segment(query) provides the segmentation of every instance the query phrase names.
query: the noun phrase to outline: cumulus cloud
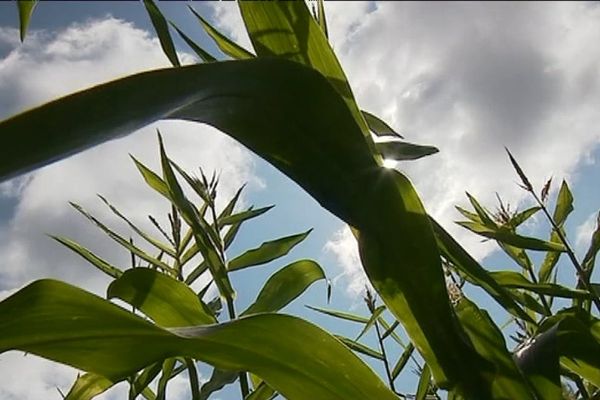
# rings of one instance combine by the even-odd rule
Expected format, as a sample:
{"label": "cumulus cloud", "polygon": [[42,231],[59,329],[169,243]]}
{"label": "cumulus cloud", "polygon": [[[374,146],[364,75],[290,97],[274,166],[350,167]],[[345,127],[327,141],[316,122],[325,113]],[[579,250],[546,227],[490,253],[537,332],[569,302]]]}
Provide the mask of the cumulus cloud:
{"label": "cumulus cloud", "polygon": [[[45,233],[65,235],[83,244],[115,265],[129,266],[129,255],[68,206],[68,200],[78,203],[127,237],[131,233],[96,197],[96,193],[102,194],[136,224],[151,231],[152,227],[147,218],[148,214],[164,216],[170,207],[144,183],[129,157],[129,152],[153,169],[159,171],[156,129],[160,128],[165,140],[167,153],[185,169],[197,171],[199,166],[209,173],[215,170],[221,173],[220,199],[228,199],[241,184],[249,181],[251,188],[259,183],[253,172],[254,161],[247,150],[213,128],[185,121],[164,121],[140,130],[130,136],[107,143],[0,186],[0,195],[15,204],[8,221],[0,225],[0,252],[3,256],[3,265],[0,271],[0,296],[6,297],[17,288],[37,278],[52,277],[67,281],[103,295],[108,281],[104,276],[74,254],[51,240]],[[9,37],[7,29],[0,29],[0,41],[7,50],[0,60],[0,93],[7,94],[0,97],[0,118],[85,87],[139,71],[169,66],[155,37],[129,23],[111,17],[70,26],[58,32],[32,31],[22,47]],[[56,386],[66,390],[76,375],[75,370],[30,356],[23,358],[22,354],[10,353],[0,357],[0,399],[22,399],[59,398]],[[118,388],[105,395],[104,399],[125,398],[124,388]],[[171,390],[182,391],[183,380]],[[190,56],[182,54],[183,62],[190,62]],[[158,218],[166,225],[167,218]]]}
{"label": "cumulus cloud", "polygon": [[[456,204],[466,205],[465,190],[471,192],[485,204],[495,205],[494,192],[498,192],[514,206],[523,202],[525,194],[515,184],[516,179],[502,147],[509,147],[538,188],[549,176],[573,178],[578,165],[590,157],[600,138],[600,114],[596,111],[600,100],[600,48],[589,45],[600,35],[600,8],[593,3],[516,3],[348,2],[325,2],[331,40],[362,108],[380,115],[404,134],[409,141],[436,145],[441,149],[439,154],[417,162],[401,164],[398,168],[410,176],[422,197],[427,209],[476,256],[481,259],[495,249],[491,243],[482,245],[474,235],[461,230],[451,222],[459,216],[453,209]],[[238,11],[232,7],[225,10],[215,4],[224,26],[237,37],[242,27]],[[326,248],[330,250],[338,246],[339,254],[354,246],[335,237]],[[354,267],[352,257],[339,257],[340,265],[351,271]],[[350,287],[362,287],[350,282]],[[353,238],[340,232],[341,237]]]}

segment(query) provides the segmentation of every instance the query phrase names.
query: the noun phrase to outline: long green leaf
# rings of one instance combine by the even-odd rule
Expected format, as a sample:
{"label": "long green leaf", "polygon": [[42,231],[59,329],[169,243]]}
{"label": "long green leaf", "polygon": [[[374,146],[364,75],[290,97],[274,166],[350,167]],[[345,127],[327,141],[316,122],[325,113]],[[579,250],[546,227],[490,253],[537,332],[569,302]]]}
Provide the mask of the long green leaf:
{"label": "long green leaf", "polygon": [[414,347],[411,342],[405,349],[394,366],[392,372],[392,379],[396,379],[404,368],[409,360],[411,356],[414,351]]}
{"label": "long green leaf", "polygon": [[380,360],[384,359],[382,353],[369,347],[349,338],[337,335],[336,334],[336,338],[340,340],[345,345],[349,348],[357,352],[374,358]]}
{"label": "long green leaf", "polygon": [[368,330],[374,326],[380,316],[385,310],[385,306],[378,306],[373,312],[369,320],[365,326],[361,331],[355,340],[358,341]]}
{"label": "long green leaf", "polygon": [[120,277],[123,273],[122,270],[112,265],[103,259],[96,255],[86,248],[71,240],[67,238],[55,236],[51,236],[53,239],[62,244],[74,252],[82,257],[89,262],[94,266],[111,277],[116,278]]}
{"label": "long green leaf", "polygon": [[147,388],[158,375],[162,370],[162,361],[150,365],[142,370],[135,378],[133,382],[130,387],[130,399],[135,399],[139,394],[143,394],[146,399],[151,400],[155,399],[156,395]]}
{"label": "long green leaf", "polygon": [[107,290],[107,298],[118,298],[134,306],[151,318],[160,326],[168,328],[212,324],[218,322],[208,308],[188,286],[181,282],[164,274],[148,268],[134,268],[127,271],[118,279],[112,282]]}
{"label": "long green leaf", "polygon": [[210,24],[190,6],[188,7],[196,17],[202,27],[209,36],[213,39],[215,43],[223,53],[237,60],[249,59],[254,57],[254,55],[231,40],[229,39]]}
{"label": "long green leaf", "polygon": [[303,241],[310,233],[312,228],[304,233],[288,236],[271,241],[264,242],[259,247],[247,251],[231,260],[228,265],[229,271],[234,271],[252,266],[264,264],[286,255],[297,245]]}
{"label": "long green leaf", "polygon": [[584,299],[590,297],[589,293],[583,290],[571,289],[557,284],[545,283],[533,283],[520,273],[513,271],[494,271],[489,273],[499,284],[505,287],[512,288],[526,289],[535,293],[545,295],[549,295],[559,297]]}
{"label": "long green leaf", "polygon": [[467,221],[460,221],[457,224],[482,236],[496,240],[500,242],[505,243],[518,248],[542,251],[557,251],[564,252],[566,249],[563,244],[556,242],[548,242],[535,238],[522,236],[515,233],[508,229],[501,227],[494,229],[489,228],[483,225]]}
{"label": "long green leaf", "polygon": [[429,389],[431,385],[431,371],[429,367],[425,365],[422,371],[418,382],[415,400],[425,400],[428,393],[429,393]]}
{"label": "long green leaf", "polygon": [[284,267],[272,275],[266,282],[255,300],[241,315],[241,316],[267,312],[275,312],[280,310],[304,292],[313,283],[319,280],[325,279],[325,274],[322,268],[315,262],[311,260],[301,260],[292,263]]}
{"label": "long green leaf", "polygon": [[274,314],[264,314],[251,316],[225,324],[202,327],[182,328],[172,331],[162,329],[94,295],[67,284],[51,280],[42,280],[25,287],[0,303],[0,352],[15,349],[31,353],[113,379],[122,379],[147,365],[171,356],[184,355],[206,362],[223,369],[248,370],[260,376],[285,397],[293,400],[310,398],[333,399],[369,398],[392,399],[397,398],[370,369],[338,341],[314,325],[294,317]]}
{"label": "long green leaf", "polygon": [[357,322],[366,324],[369,320],[369,318],[341,311],[325,309],[311,306],[307,305],[306,307],[312,310],[328,315],[345,320],[353,322]]}
{"label": "long green leaf", "polygon": [[22,43],[26,36],[30,20],[35,7],[39,0],[17,0],[18,12],[19,12],[20,32],[20,39]]}
{"label": "long green leaf", "polygon": [[386,142],[380,142],[376,143],[376,148],[382,155],[384,159],[389,159],[397,161],[417,160],[417,159],[440,152],[437,148],[432,146],[419,145],[407,142],[399,141],[388,141]]}
{"label": "long green leaf", "polygon": [[268,206],[257,209],[249,209],[245,211],[238,213],[229,215],[220,219],[219,220],[219,225],[222,226],[232,225],[241,222],[257,217],[265,213],[275,206]]}
{"label": "long green leaf", "polygon": [[181,65],[170,34],[168,25],[166,20],[159,8],[156,5],[153,0],[144,0],[143,2],[152,24],[157,34],[164,53],[172,64],[174,66],[178,67]]}
{"label": "long green leaf", "polygon": [[115,382],[102,376],[91,373],[87,373],[78,377],[64,399],[65,400],[90,400],[103,393],[110,388],[115,385]]}
{"label": "long green leaf", "polygon": [[199,58],[205,62],[213,62],[217,59],[211,55],[206,51],[202,48],[182,31],[173,23],[169,21],[169,23],[176,31],[179,35],[193,51],[197,54]]}
{"label": "long green leaf", "polygon": [[177,361],[176,358],[169,358],[163,361],[162,368],[162,373],[159,379],[157,387],[157,400],[166,400],[166,395],[168,382],[172,379],[173,375],[174,368]]}

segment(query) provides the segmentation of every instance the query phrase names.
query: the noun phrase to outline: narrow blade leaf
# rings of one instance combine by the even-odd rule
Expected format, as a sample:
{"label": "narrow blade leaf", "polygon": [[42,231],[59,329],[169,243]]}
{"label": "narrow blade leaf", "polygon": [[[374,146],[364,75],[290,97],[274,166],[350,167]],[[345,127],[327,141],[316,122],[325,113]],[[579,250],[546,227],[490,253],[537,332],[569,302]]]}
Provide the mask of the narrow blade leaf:
{"label": "narrow blade leaf", "polygon": [[363,110],[361,112],[371,132],[380,137],[384,137],[389,136],[399,138],[403,138],[403,136],[398,133],[392,128],[384,121],[378,117],[373,114]]}
{"label": "narrow blade leaf", "polygon": [[385,142],[380,142],[376,143],[376,147],[383,157],[383,158],[398,161],[416,160],[439,152],[438,148],[431,146],[420,145],[399,141],[389,141]]}
{"label": "narrow blade leaf", "polygon": [[144,0],[144,5],[149,16],[152,24],[157,34],[164,53],[172,64],[173,66],[178,67],[181,65],[170,34],[168,25],[166,20],[162,13],[153,0]]}

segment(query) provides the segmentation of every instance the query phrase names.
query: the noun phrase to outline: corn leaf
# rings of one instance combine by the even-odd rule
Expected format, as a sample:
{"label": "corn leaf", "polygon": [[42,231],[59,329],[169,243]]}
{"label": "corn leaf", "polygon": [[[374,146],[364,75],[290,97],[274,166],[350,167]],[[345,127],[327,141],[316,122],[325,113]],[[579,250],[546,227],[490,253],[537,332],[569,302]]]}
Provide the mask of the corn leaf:
{"label": "corn leaf", "polygon": [[369,347],[349,338],[337,335],[334,336],[341,341],[345,345],[352,350],[357,352],[379,360],[384,360],[382,353]]}
{"label": "corn leaf", "polygon": [[258,247],[247,251],[231,260],[228,265],[229,270],[233,271],[270,262],[287,254],[297,245],[303,241],[310,233],[312,228],[304,233],[288,236],[271,241],[264,242]]}
{"label": "corn leaf", "polygon": [[123,273],[122,270],[112,265],[103,259],[96,255],[86,248],[71,240],[67,238],[55,236],[51,236],[53,239],[62,244],[74,252],[82,257],[89,262],[94,266],[109,276],[116,278],[120,277]]}
{"label": "corn leaf", "polygon": [[311,260],[301,260],[292,263],[284,267],[269,277],[255,300],[240,316],[269,312],[275,312],[280,310],[304,292],[310,285],[319,280],[325,279],[325,274],[322,268],[315,262]]}
{"label": "corn leaf", "polygon": [[407,347],[406,347],[396,363],[393,368],[391,376],[392,376],[392,379],[396,379],[405,367],[411,356],[414,351],[414,347],[411,342]]}
{"label": "corn leaf", "polygon": [[173,23],[169,21],[169,23],[175,30],[184,41],[198,56],[202,61],[207,62],[213,62],[217,59],[211,55],[206,51],[202,48],[182,31]]}
{"label": "corn leaf", "polygon": [[78,377],[64,399],[65,400],[90,400],[104,392],[116,384],[117,383],[102,376],[90,373],[86,373]]}
{"label": "corn leaf", "polygon": [[194,400],[205,400],[209,398],[211,394],[220,390],[226,386],[232,383],[236,382],[239,376],[239,372],[226,370],[221,370],[213,367],[210,378],[201,386],[200,393],[198,397]]}
{"label": "corn leaf", "polygon": [[589,293],[583,290],[571,289],[558,284],[546,283],[533,283],[520,273],[513,271],[495,271],[490,272],[491,276],[501,285],[508,288],[513,288],[524,289],[543,295],[547,295],[566,298],[572,298],[585,299],[590,297]]}
{"label": "corn leaf", "polygon": [[169,328],[198,325],[215,324],[217,320],[209,309],[187,285],[171,277],[148,268],[135,268],[127,270],[119,279],[112,282],[108,288],[107,293],[107,298],[118,298],[132,305],[154,320],[160,326]]}
{"label": "corn leaf", "polygon": [[420,375],[417,387],[416,395],[415,396],[415,400],[425,400],[428,393],[429,393],[429,389],[431,384],[431,371],[429,367],[425,365]]}
{"label": "corn leaf", "polygon": [[368,126],[369,130],[375,134],[376,136],[383,137],[389,136],[399,138],[403,138],[403,136],[398,133],[392,128],[384,121],[378,117],[371,113],[363,110],[361,112]]}
{"label": "corn leaf", "polygon": [[326,315],[332,316],[341,319],[353,322],[357,322],[366,324],[369,320],[369,318],[349,313],[335,310],[331,310],[322,308],[315,307],[307,305],[306,307],[310,309]]}
{"label": "corn leaf", "polygon": [[376,147],[384,159],[388,159],[398,161],[416,160],[423,157],[438,153],[439,151],[436,147],[413,144],[408,142],[398,141],[388,141],[386,142],[380,142],[376,143]]}
{"label": "corn leaf", "polygon": [[152,363],[171,356],[184,355],[209,363],[219,368],[251,371],[262,378],[285,397],[293,400],[311,398],[343,399],[358,398],[395,399],[397,398],[369,368],[338,341],[314,325],[294,317],[274,314],[264,314],[251,316],[224,324],[201,327],[180,328],[171,331],[160,328],[99,297],[62,282],[50,280],[41,280],[27,286],[0,303],[0,352],[14,349],[31,353],[115,380],[122,379]]}
{"label": "corn leaf", "polygon": [[358,341],[368,330],[374,326],[380,316],[386,308],[385,306],[378,306],[373,312],[369,320],[365,326],[361,331],[355,340]]}
{"label": "corn leaf", "polygon": [[19,15],[20,29],[20,39],[22,43],[26,36],[30,20],[33,12],[39,0],[17,0],[18,11]]}
{"label": "corn leaf", "polygon": [[152,24],[158,36],[160,44],[164,53],[172,64],[173,66],[178,67],[181,65],[170,34],[168,25],[166,20],[162,13],[153,0],[144,0],[143,2]]}
{"label": "corn leaf", "polygon": [[275,206],[268,206],[257,209],[249,209],[245,211],[227,216],[219,219],[219,225],[222,226],[232,225],[241,222],[257,217],[265,213]]}

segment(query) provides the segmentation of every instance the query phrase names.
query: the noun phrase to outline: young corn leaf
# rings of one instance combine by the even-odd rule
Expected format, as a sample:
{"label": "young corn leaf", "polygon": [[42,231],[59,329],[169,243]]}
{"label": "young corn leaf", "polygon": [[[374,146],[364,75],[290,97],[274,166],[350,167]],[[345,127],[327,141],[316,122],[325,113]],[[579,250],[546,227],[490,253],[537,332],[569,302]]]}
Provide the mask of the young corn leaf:
{"label": "young corn leaf", "polygon": [[256,388],[256,389],[249,394],[244,400],[271,400],[278,394],[271,388],[263,380]]}
{"label": "young corn leaf", "polygon": [[438,148],[431,146],[419,145],[401,141],[389,141],[385,142],[377,142],[375,146],[384,159],[399,161],[403,161],[416,160],[439,152]]}
{"label": "young corn leaf", "polygon": [[103,231],[112,239],[129,251],[148,263],[167,272],[175,273],[175,270],[170,266],[159,259],[148,254],[117,233],[110,229],[96,218],[87,212],[78,204],[71,202],[69,204],[75,209]]}
{"label": "young corn leaf", "polygon": [[386,334],[382,335],[382,339],[388,336],[391,336],[394,341],[402,348],[406,350],[407,346],[397,333],[394,330],[394,325],[398,326],[400,324],[399,323],[396,319],[392,325],[390,325],[383,317],[379,316],[378,321],[386,331],[387,336]]}
{"label": "young corn leaf", "polygon": [[335,335],[335,337],[341,341],[345,345],[352,350],[357,352],[379,360],[384,360],[382,353],[369,347],[349,338],[343,336]]}
{"label": "young corn leaf", "polygon": [[556,251],[563,252],[567,250],[562,243],[556,242],[548,242],[535,238],[519,235],[504,227],[492,228],[476,223],[468,221],[459,221],[457,224],[477,234],[521,249],[525,249],[541,251]]}
{"label": "young corn leaf", "polygon": [[169,23],[186,43],[198,56],[203,62],[213,62],[218,60],[214,57],[202,48],[182,31],[173,23],[170,20]]}
{"label": "young corn leaf", "polygon": [[250,371],[261,377],[285,397],[292,400],[309,398],[338,400],[359,398],[396,399],[395,394],[388,389],[372,370],[337,340],[316,326],[295,317],[273,314],[260,314],[222,324],[205,327],[180,328],[171,331],[163,329],[101,298],[65,283],[51,280],[42,280],[29,285],[0,302],[0,353],[13,349],[28,352],[116,380],[124,379],[142,368],[166,357],[177,355],[186,356],[209,363],[219,368]]}
{"label": "young corn leaf", "polygon": [[95,397],[103,393],[117,383],[102,376],[91,373],[87,373],[78,377],[64,399],[65,400],[91,400]]}
{"label": "young corn leaf", "polygon": [[359,341],[362,336],[371,328],[373,327],[381,314],[385,311],[386,307],[382,305],[382,306],[377,307],[373,312],[369,320],[365,326],[361,331],[355,340],[355,341]]}
{"label": "young corn leaf", "polygon": [[39,0],[17,0],[17,4],[19,16],[20,28],[20,39],[22,43],[26,36],[30,20],[33,12]]}
{"label": "young corn leaf", "polygon": [[369,130],[375,134],[376,136],[383,137],[389,136],[402,139],[404,137],[401,135],[392,128],[384,121],[378,117],[371,113],[363,110],[361,112],[368,126]]}
{"label": "young corn leaf", "polygon": [[190,6],[187,6],[198,20],[204,30],[213,40],[222,52],[236,60],[240,60],[252,58],[254,57],[254,55],[231,40],[221,33],[210,24]]}
{"label": "young corn leaf", "polygon": [[156,5],[153,0],[144,0],[144,5],[153,26],[157,34],[164,53],[172,64],[173,66],[178,67],[181,65],[170,34],[167,22],[161,11]]}
{"label": "young corn leaf", "polygon": [[497,228],[497,224],[493,220],[491,216],[488,213],[473,196],[466,192],[468,199],[482,222],[482,225],[489,228]]}
{"label": "young corn leaf", "polygon": [[154,172],[148,168],[131,155],[130,156],[147,184],[153,189],[159,193],[165,198],[169,199],[168,187],[164,180]]}
{"label": "young corn leaf", "polygon": [[139,394],[141,394],[148,400],[153,400],[157,397],[148,387],[154,380],[162,370],[162,361],[151,364],[143,369],[135,378],[133,382],[130,386],[129,399],[136,399]]}
{"label": "young corn leaf", "polygon": [[395,320],[392,324],[391,326],[388,326],[382,336],[382,340],[383,339],[387,338],[390,334],[394,333],[395,329],[400,325],[399,321]]}
{"label": "young corn leaf", "polygon": [[208,266],[220,294],[228,299],[234,298],[234,291],[232,287],[223,261],[221,257],[204,228],[207,224],[200,223],[203,218],[192,204],[185,196],[177,180],[171,167],[171,164],[166,154],[161,136],[159,134],[159,143],[162,169],[164,179],[169,189],[169,196],[174,205],[175,205],[188,225],[192,228],[196,244]]}
{"label": "young corn leaf", "polygon": [[310,229],[303,233],[284,237],[276,240],[264,242],[259,247],[247,251],[231,260],[228,265],[229,272],[267,263],[288,254],[293,248],[304,240],[310,233],[313,229]]}
{"label": "young corn leaf", "polygon": [[396,363],[393,368],[391,376],[395,380],[399,375],[402,371],[408,362],[411,356],[414,351],[414,346],[410,342],[407,347],[406,347]]}
{"label": "young corn leaf", "polygon": [[269,277],[255,300],[240,316],[248,315],[267,312],[276,312],[280,310],[300,295],[312,284],[317,281],[325,278],[325,274],[322,268],[315,262],[311,260],[301,260],[292,263],[284,267]]}
{"label": "young corn leaf", "polygon": [[509,227],[516,228],[534,215],[540,210],[541,210],[541,207],[537,206],[535,206],[527,209],[514,215],[511,219],[509,223]]}
{"label": "young corn leaf", "polygon": [[514,299],[527,309],[533,311],[538,314],[545,316],[551,315],[550,310],[546,309],[542,304],[533,297],[526,292],[522,291],[518,289],[509,289],[511,294]]}
{"label": "young corn leaf", "polygon": [[[573,197],[571,192],[567,183],[563,180],[557,199],[553,214],[553,218],[557,226],[562,229],[565,222],[568,216],[573,210]],[[545,257],[540,268],[539,277],[540,283],[548,282],[559,259],[561,254],[560,252],[548,252]],[[557,232],[553,231],[550,237],[550,242],[559,242],[560,238]]]}
{"label": "young corn leaf", "polygon": [[103,259],[96,255],[86,248],[73,241],[69,239],[64,237],[54,236],[49,236],[58,242],[62,244],[74,252],[82,257],[87,261],[104,273],[114,278],[118,278],[123,274],[122,270],[112,265]]}
{"label": "young corn leaf", "polygon": [[163,361],[162,368],[162,372],[158,382],[157,391],[157,400],[166,400],[166,396],[167,386],[169,381],[173,376],[173,371],[175,367],[176,362],[177,362],[176,358],[169,358]]}
{"label": "young corn leaf", "polygon": [[107,291],[107,298],[118,298],[134,306],[152,319],[160,326],[168,328],[212,324],[217,322],[212,312],[187,285],[175,279],[151,269],[145,268],[135,268],[126,271],[121,277],[110,284]]}
{"label": "young corn leaf", "polygon": [[460,212],[463,216],[467,218],[472,222],[483,224],[482,220],[477,213],[473,213],[459,206],[455,206],[455,209]]}
{"label": "young corn leaf", "polygon": [[425,400],[428,393],[429,393],[429,389],[431,385],[431,372],[429,367],[426,364],[423,369],[419,378],[415,399],[416,400]]}
{"label": "young corn leaf", "polygon": [[163,243],[158,240],[153,238],[140,229],[134,224],[126,217],[104,197],[100,195],[98,196],[109,208],[112,212],[128,224],[129,227],[141,237],[159,250],[175,258],[175,250],[168,245]]}
{"label": "young corn leaf", "polygon": [[345,312],[340,311],[321,308],[306,305],[306,307],[317,312],[331,316],[345,320],[353,322],[357,322],[366,324],[369,320],[369,318]]}

